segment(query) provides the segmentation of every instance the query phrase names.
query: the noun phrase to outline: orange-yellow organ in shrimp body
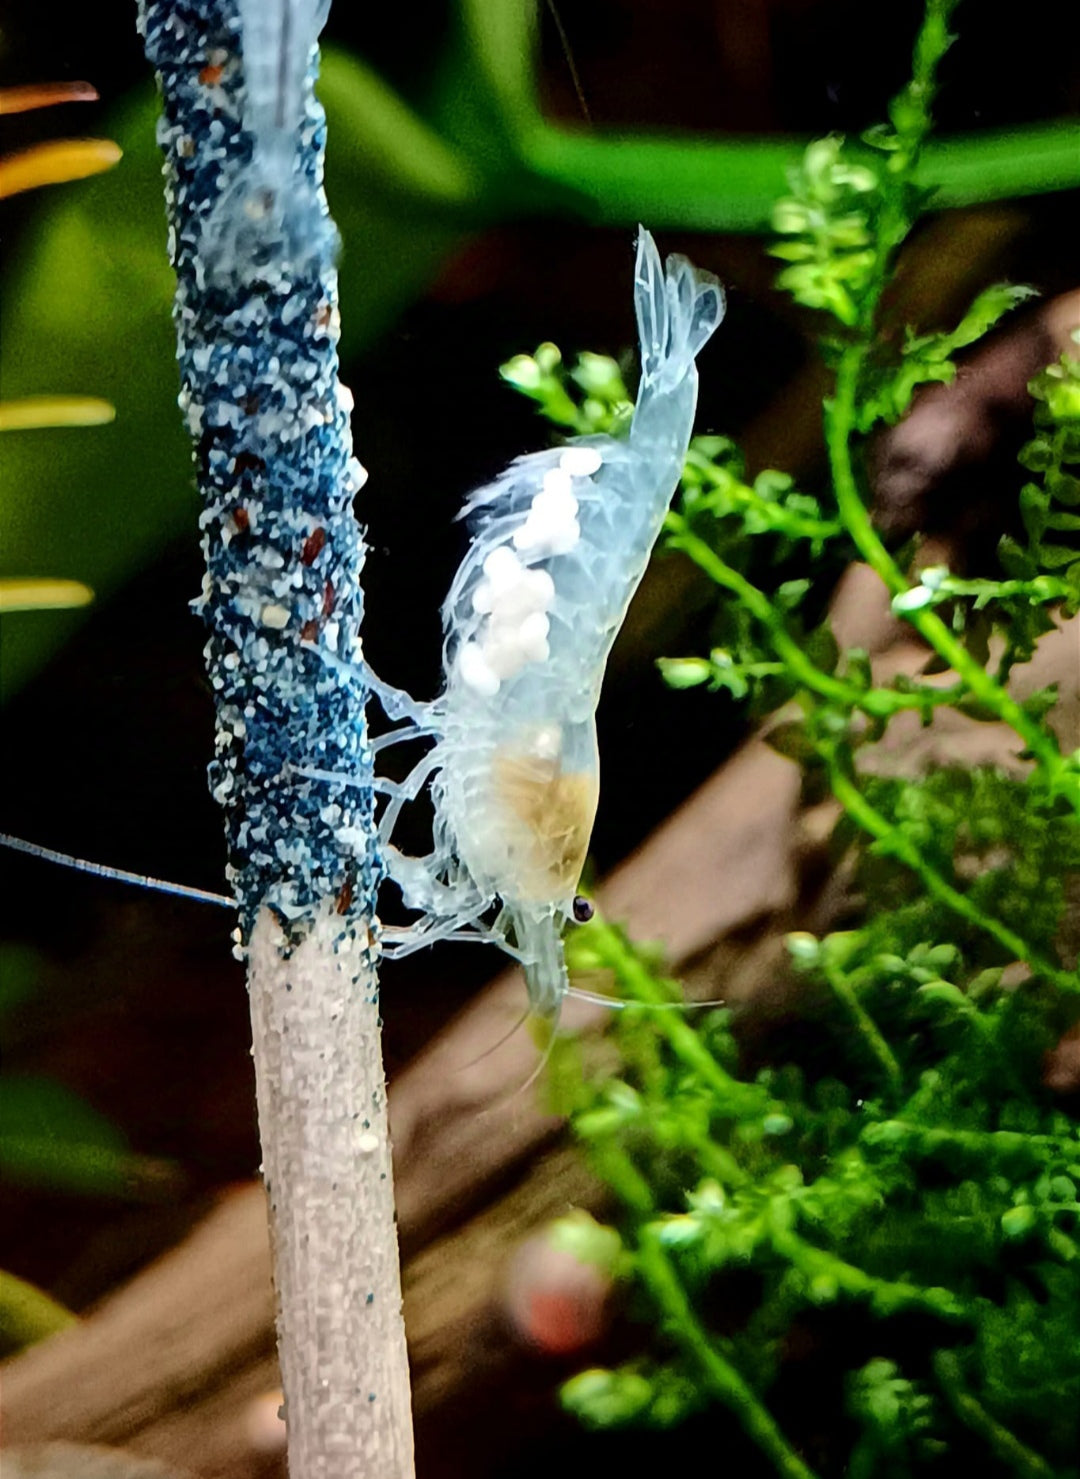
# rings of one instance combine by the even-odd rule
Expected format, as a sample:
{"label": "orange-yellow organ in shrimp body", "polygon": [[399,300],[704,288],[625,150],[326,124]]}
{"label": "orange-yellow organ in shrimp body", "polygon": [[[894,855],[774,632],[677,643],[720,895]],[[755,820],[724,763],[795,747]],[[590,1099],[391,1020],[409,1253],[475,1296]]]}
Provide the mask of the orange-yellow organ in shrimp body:
{"label": "orange-yellow organ in shrimp body", "polygon": [[[595,713],[608,654],[645,568],[684,464],[699,388],[695,357],[724,316],[720,284],[677,256],[662,266],[652,237],[641,229],[637,246],[635,301],[641,348],[641,380],[629,432],[623,439],[592,435],[519,459],[467,501],[473,539],[444,604],[444,689],[433,703],[422,706],[376,684],[389,715],[410,721],[392,736],[433,735],[434,744],[404,783],[379,782],[390,799],[380,823],[388,871],[420,918],[404,931],[387,931],[385,949],[399,954],[439,938],[481,937],[495,940],[523,963],[532,1007],[545,1017],[554,1017],[567,987],[561,932],[572,913],[597,807],[599,776]],[[429,784],[435,812],[433,851],[425,858],[406,858],[390,842],[400,807]]]}

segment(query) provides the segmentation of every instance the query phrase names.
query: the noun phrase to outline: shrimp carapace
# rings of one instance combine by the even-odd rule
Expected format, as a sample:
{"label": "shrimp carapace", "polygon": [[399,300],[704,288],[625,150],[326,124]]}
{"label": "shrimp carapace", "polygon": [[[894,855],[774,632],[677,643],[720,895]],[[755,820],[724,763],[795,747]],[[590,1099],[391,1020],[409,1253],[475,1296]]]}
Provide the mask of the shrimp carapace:
{"label": "shrimp carapace", "polygon": [[[493,939],[524,965],[533,1009],[554,1019],[568,985],[562,946],[563,927],[583,913],[577,894],[600,794],[595,713],[608,654],[645,567],[682,471],[697,403],[696,356],[722,319],[725,299],[717,281],[676,256],[662,266],[653,239],[643,228],[638,236],[634,294],[643,372],[627,435],[578,437],[557,448],[521,457],[465,503],[472,539],[444,605],[444,685],[435,701],[421,705],[375,681],[374,688],[389,718],[406,720],[388,740],[429,737],[434,743],[403,782],[379,782],[388,799],[379,823],[388,874],[418,917],[411,926],[382,933],[385,951],[401,954],[441,938]],[[425,858],[404,857],[391,841],[401,807],[429,788],[435,812],[433,851]]]}

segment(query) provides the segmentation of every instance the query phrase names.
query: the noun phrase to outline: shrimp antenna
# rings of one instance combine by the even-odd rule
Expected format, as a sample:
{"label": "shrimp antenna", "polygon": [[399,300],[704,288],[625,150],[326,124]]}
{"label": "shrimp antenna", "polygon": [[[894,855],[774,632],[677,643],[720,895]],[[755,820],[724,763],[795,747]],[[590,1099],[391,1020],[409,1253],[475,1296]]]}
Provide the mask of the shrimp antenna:
{"label": "shrimp antenna", "polygon": [[491,1044],[474,1057],[463,1064],[455,1065],[452,1071],[457,1072],[463,1072],[488,1058],[514,1037],[517,1033],[527,1022],[531,1014],[531,1008],[526,1008],[510,1027]]}
{"label": "shrimp antenna", "polygon": [[620,1011],[630,1007],[639,1007],[645,1010],[671,1010],[685,1012],[727,1005],[727,1000],[722,998],[690,1001],[670,1002],[644,1002],[633,999],[616,998],[575,986],[568,986],[566,994],[579,1000],[606,1007],[612,1010]]}
{"label": "shrimp antenna", "polygon": [[546,0],[547,7],[554,23],[567,64],[571,79],[582,113],[587,124],[592,127],[593,121],[588,107],[570,43],[554,0]]}
{"label": "shrimp antenna", "polygon": [[[540,1059],[526,1078],[516,1089],[501,1097],[485,1109],[479,1112],[478,1118],[485,1118],[517,1101],[524,1094],[540,1079],[550,1060],[558,1037],[559,1017],[560,1013],[557,1008],[554,1016],[545,1019],[549,1027],[549,1036]],[[505,1042],[521,1025],[520,1021],[501,1041]],[[525,1015],[525,1021],[534,1014],[528,1010]]]}
{"label": "shrimp antenna", "polygon": [[159,879],[146,875],[84,860],[25,840],[6,833],[0,833],[0,846],[45,861],[96,876],[138,886],[146,889],[231,909],[236,907],[235,900],[225,895]]}

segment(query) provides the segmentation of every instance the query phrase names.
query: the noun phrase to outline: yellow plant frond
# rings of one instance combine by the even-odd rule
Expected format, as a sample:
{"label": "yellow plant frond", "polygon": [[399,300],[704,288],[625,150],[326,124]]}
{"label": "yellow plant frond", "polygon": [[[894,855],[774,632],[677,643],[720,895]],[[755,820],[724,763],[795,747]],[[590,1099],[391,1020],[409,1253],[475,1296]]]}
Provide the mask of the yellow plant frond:
{"label": "yellow plant frond", "polygon": [[75,579],[31,578],[0,578],[0,614],[23,611],[79,608],[93,601],[93,590]]}
{"label": "yellow plant frond", "polygon": [[110,402],[96,397],[72,395],[40,395],[0,401],[0,432],[16,430],[103,425],[115,420],[115,408]]}
{"label": "yellow plant frond", "polygon": [[101,172],[114,166],[121,157],[122,152],[117,144],[109,140],[83,139],[50,141],[0,159],[0,198],[6,198],[20,192],[46,185],[76,180]]}
{"label": "yellow plant frond", "polygon": [[99,95],[94,87],[87,81],[49,82],[0,88],[0,116],[14,114],[67,103],[99,100]]}

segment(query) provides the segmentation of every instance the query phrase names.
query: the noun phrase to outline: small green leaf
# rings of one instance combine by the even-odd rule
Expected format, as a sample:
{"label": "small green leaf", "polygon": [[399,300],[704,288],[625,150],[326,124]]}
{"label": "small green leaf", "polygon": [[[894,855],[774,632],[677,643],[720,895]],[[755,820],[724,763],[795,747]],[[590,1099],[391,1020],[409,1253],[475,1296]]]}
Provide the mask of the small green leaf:
{"label": "small green leaf", "polygon": [[652,1386],[646,1378],[633,1372],[592,1369],[581,1373],[563,1385],[560,1395],[563,1406],[589,1426],[600,1428],[629,1423],[647,1411],[652,1397]]}
{"label": "small green leaf", "polygon": [[1012,536],[1004,535],[998,543],[998,557],[1006,573],[1014,579],[1027,580],[1033,579],[1038,573],[1038,567],[1033,559],[1017,542]]}
{"label": "small green leaf", "polygon": [[1037,1225],[1038,1218],[1036,1210],[1029,1205],[1021,1205],[1012,1208],[1001,1217],[1001,1228],[1006,1237],[1013,1239],[1020,1239],[1028,1235]]}
{"label": "small green leaf", "polygon": [[118,1130],[80,1098],[55,1081],[43,1077],[7,1075],[0,1080],[0,1172],[21,1183],[80,1194],[118,1196],[125,1199],[153,1201],[176,1194],[179,1179],[176,1167],[168,1162],[134,1154],[128,1150]]}
{"label": "small green leaf", "polygon": [[548,1232],[549,1241],[554,1248],[569,1253],[581,1263],[595,1266],[611,1274],[616,1268],[623,1250],[622,1239],[616,1230],[598,1222],[586,1210],[576,1209],[550,1225]]}
{"label": "small green leaf", "polygon": [[712,675],[712,666],[706,658],[659,658],[657,664],[666,683],[674,689],[685,689],[699,686],[709,681]]}

